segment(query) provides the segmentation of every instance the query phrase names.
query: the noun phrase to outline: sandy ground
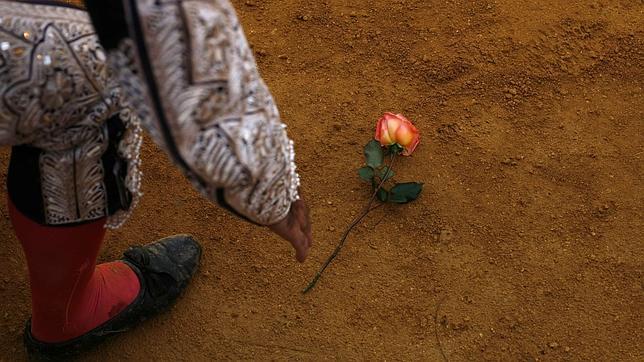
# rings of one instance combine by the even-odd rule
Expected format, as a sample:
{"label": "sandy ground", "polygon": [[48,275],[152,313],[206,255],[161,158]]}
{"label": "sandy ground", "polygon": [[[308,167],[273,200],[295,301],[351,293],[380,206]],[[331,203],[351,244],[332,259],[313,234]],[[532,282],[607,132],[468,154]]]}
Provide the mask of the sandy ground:
{"label": "sandy ground", "polygon": [[[149,141],[145,149],[146,197],[128,226],[109,235],[101,259],[116,259],[127,246],[175,233],[192,232],[207,246],[202,269],[186,296],[173,311],[105,344],[89,360],[195,360],[218,359],[251,360],[442,360],[438,340],[449,360],[597,360],[644,361],[643,331],[644,201],[644,60],[644,3],[640,0],[549,0],[531,1],[373,0],[369,1],[237,0],[236,4],[262,70],[296,142],[304,193],[312,208],[316,245],[307,264],[297,266],[286,243],[263,230],[241,222],[203,200]],[[376,119],[385,111],[401,112],[418,124],[424,138],[416,154],[399,165],[397,179],[425,181],[425,194],[415,204],[380,209],[354,233],[343,252],[313,293],[303,296],[299,292],[333,248],[342,231],[370,193],[353,173],[361,164],[361,147],[371,136]],[[2,205],[0,224],[4,237],[0,251],[0,360],[24,359],[21,332],[29,311],[29,292],[24,261]],[[0,159],[5,169],[8,155],[5,149]]]}

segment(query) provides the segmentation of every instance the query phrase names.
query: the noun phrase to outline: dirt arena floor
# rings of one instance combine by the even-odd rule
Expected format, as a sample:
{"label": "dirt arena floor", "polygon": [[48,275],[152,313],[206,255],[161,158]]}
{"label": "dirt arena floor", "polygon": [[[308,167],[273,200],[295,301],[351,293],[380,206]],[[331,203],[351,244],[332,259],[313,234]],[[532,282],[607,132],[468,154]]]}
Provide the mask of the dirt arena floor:
{"label": "dirt arena floor", "polygon": [[[193,233],[206,246],[202,269],[186,295],[173,311],[111,341],[87,357],[91,360],[442,360],[439,342],[449,361],[552,361],[557,360],[644,361],[644,159],[644,2],[637,0],[458,1],[454,0],[236,0],[237,7],[263,73],[276,98],[296,144],[305,197],[311,205],[316,244],[306,265],[295,264],[289,245],[265,231],[235,219],[199,196],[149,141],[144,151],[145,198],[128,226],[109,235],[101,259],[117,258],[129,244],[146,242],[173,233]],[[426,190],[420,200],[408,206],[381,208],[355,231],[344,251],[311,294],[304,296],[299,293],[335,245],[344,227],[360,209],[369,192],[353,172],[362,165],[361,148],[371,136],[376,119],[385,111],[401,112],[417,123],[424,138],[415,155],[399,164],[397,179],[424,181]],[[21,338],[24,321],[29,317],[29,293],[24,260],[2,205],[0,227],[4,236],[0,250],[0,360],[24,360]],[[7,150],[2,150],[1,167],[7,168]]]}

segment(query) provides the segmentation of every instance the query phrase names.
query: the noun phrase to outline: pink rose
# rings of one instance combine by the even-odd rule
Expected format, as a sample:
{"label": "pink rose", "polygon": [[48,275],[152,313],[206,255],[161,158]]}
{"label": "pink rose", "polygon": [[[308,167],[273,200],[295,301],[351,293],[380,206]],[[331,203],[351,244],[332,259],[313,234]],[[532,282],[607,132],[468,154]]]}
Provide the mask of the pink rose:
{"label": "pink rose", "polygon": [[375,139],[380,142],[382,146],[390,146],[396,144],[400,145],[403,149],[403,155],[408,156],[412,154],[420,142],[419,130],[407,119],[403,115],[390,113],[385,113],[379,120],[376,129]]}

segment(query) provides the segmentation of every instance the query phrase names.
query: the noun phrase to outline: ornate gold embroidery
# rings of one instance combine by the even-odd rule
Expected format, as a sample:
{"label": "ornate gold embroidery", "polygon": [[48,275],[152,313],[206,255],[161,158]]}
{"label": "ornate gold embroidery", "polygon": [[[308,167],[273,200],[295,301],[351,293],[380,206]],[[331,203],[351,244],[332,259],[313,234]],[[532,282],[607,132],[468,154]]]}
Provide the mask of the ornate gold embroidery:
{"label": "ornate gold embroidery", "polygon": [[[202,192],[214,200],[223,188],[225,201],[239,213],[260,224],[271,224],[285,218],[292,202],[298,198],[299,177],[295,169],[293,148],[269,91],[257,71],[255,61],[231,4],[226,0],[173,0],[163,1],[141,0],[136,2],[146,49],[157,85],[155,97],[161,98],[161,105],[141,99],[147,91],[136,67],[133,53],[126,54],[123,49],[133,49],[132,39],[126,39],[110,57],[128,99],[138,100],[133,104],[156,142],[164,146],[185,170],[188,176]],[[161,119],[150,117],[156,113]]]}
{"label": "ornate gold embroidery", "polygon": [[[117,82],[111,78],[106,62],[106,55],[100,45],[88,15],[85,11],[55,4],[49,5],[5,1],[0,3],[0,144],[27,144],[41,149],[40,169],[45,218],[48,224],[64,224],[93,220],[107,215],[107,199],[102,158],[108,143],[105,120],[119,112],[126,127],[126,132],[118,147],[119,156],[127,160],[126,186],[133,196],[132,207],[137,203],[140,192],[139,154],[141,135],[138,119],[125,110]],[[111,217],[108,226],[119,227],[127,218],[129,211],[121,211]],[[71,3],[78,5],[80,1],[58,1],[58,4]]]}

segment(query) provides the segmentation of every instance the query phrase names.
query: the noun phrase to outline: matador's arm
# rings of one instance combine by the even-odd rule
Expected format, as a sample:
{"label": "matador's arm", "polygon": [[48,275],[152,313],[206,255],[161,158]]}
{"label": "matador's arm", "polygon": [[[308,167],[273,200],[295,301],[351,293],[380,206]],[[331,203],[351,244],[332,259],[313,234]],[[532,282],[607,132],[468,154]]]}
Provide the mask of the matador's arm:
{"label": "matador's arm", "polygon": [[254,58],[232,6],[227,0],[174,0],[160,2],[151,0],[90,0],[85,2],[102,43],[108,51],[109,63],[119,79],[129,105],[137,110],[152,137],[184,171],[203,193],[255,223],[269,225],[286,218],[291,204],[298,198],[299,178],[295,170],[293,146],[287,135],[272,97],[258,73]]}

